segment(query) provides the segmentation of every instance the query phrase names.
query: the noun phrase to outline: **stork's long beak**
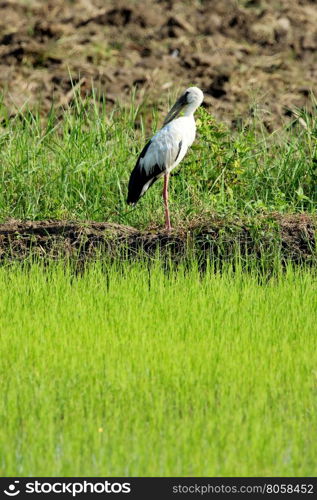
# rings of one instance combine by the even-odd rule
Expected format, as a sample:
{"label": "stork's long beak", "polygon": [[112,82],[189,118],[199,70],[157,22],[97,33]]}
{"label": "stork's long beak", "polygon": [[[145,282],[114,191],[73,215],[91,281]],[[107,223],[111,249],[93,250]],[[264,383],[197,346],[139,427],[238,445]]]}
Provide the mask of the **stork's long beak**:
{"label": "stork's long beak", "polygon": [[164,121],[163,126],[164,126],[176,118],[176,117],[184,107],[186,104],[187,106],[187,101],[186,94],[183,94],[176,102],[171,109],[167,115]]}

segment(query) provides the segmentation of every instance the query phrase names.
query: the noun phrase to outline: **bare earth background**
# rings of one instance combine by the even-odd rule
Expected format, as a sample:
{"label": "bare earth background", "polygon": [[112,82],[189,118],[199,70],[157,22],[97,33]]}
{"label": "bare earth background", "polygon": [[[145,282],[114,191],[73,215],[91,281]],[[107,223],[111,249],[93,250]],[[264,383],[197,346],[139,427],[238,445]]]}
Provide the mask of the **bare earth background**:
{"label": "bare earth background", "polygon": [[173,0],[115,1],[106,0],[50,1],[23,0],[17,1],[1,1],[0,6],[0,89],[5,91],[5,102],[13,115],[27,100],[30,106],[40,103],[43,113],[49,109],[53,98],[56,105],[66,105],[71,99],[72,84],[78,85],[84,95],[91,93],[92,85],[106,93],[108,102],[113,103],[117,99],[128,102],[132,87],[138,87],[138,99],[157,100],[161,93],[166,103],[166,91],[196,83],[206,92],[206,106],[218,117],[234,126],[240,119],[244,120],[258,112],[270,131],[296,109],[309,105],[309,95],[317,78],[317,9],[315,0],[276,0],[177,1]]}

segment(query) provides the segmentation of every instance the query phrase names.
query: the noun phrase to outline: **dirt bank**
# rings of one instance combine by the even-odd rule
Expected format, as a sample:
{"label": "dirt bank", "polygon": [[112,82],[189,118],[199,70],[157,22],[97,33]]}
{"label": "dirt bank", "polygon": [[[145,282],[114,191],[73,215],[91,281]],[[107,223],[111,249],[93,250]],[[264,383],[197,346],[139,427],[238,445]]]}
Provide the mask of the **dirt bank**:
{"label": "dirt bank", "polygon": [[316,262],[316,247],[315,236],[317,225],[317,218],[303,214],[289,215],[271,214],[254,218],[237,219],[227,219],[215,215],[207,221],[191,224],[185,227],[174,229],[169,233],[164,230],[157,230],[140,231],[131,227],[108,223],[61,221],[44,221],[28,222],[10,221],[0,225],[0,256],[1,260],[14,259],[22,260],[34,255],[40,258],[74,256],[85,259],[101,253],[110,257],[120,257],[135,258],[139,255],[154,257],[159,249],[162,255],[171,255],[175,262],[194,254],[205,260],[209,258],[223,259],[233,255],[238,251],[245,256],[275,258],[278,254],[282,260],[290,259],[294,262]]}

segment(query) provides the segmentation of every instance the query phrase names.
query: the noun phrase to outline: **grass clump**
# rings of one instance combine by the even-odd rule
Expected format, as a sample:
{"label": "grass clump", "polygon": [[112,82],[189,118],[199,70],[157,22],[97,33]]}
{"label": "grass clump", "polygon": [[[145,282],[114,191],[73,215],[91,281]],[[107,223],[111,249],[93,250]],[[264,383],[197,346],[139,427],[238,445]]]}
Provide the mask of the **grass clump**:
{"label": "grass clump", "polygon": [[[160,182],[153,187],[133,210],[125,204],[129,175],[145,142],[162,121],[156,109],[152,113],[152,127],[145,126],[144,117],[151,115],[146,106],[138,107],[133,99],[129,110],[116,106],[111,112],[104,106],[97,106],[95,100],[84,100],[77,96],[72,107],[59,114],[53,108],[45,120],[28,110],[22,110],[10,119],[3,107],[0,111],[2,125],[0,131],[0,173],[2,185],[0,196],[0,218],[37,219],[53,218],[118,222],[139,227],[162,224],[163,214]],[[257,213],[277,210],[283,212],[314,211],[317,199],[316,165],[317,157],[317,117],[303,113],[293,124],[271,134],[266,133],[257,121],[233,132],[217,121],[201,107],[197,113],[198,134],[196,141],[180,167],[176,169],[171,184],[171,208],[174,225],[211,212],[252,215]]]}

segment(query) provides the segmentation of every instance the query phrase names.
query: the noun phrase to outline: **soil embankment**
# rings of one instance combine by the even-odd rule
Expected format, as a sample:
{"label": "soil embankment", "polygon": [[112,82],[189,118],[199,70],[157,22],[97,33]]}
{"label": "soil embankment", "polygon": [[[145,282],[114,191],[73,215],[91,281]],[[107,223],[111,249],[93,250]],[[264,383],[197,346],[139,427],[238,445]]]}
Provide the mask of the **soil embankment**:
{"label": "soil embankment", "polygon": [[170,233],[157,229],[140,231],[131,227],[109,223],[62,221],[40,221],[30,222],[10,221],[0,225],[0,259],[5,260],[22,260],[31,256],[42,258],[78,257],[85,260],[101,254],[113,258],[119,257],[136,258],[146,255],[153,257],[159,255],[170,255],[176,262],[195,254],[204,260],[209,259],[224,259],[232,257],[238,252],[243,256],[273,258],[278,256],[282,259],[300,263],[316,262],[316,244],[315,237],[317,226],[317,218],[305,214],[285,215],[271,214],[254,218],[236,219],[227,219],[215,216],[209,220],[174,229]]}

